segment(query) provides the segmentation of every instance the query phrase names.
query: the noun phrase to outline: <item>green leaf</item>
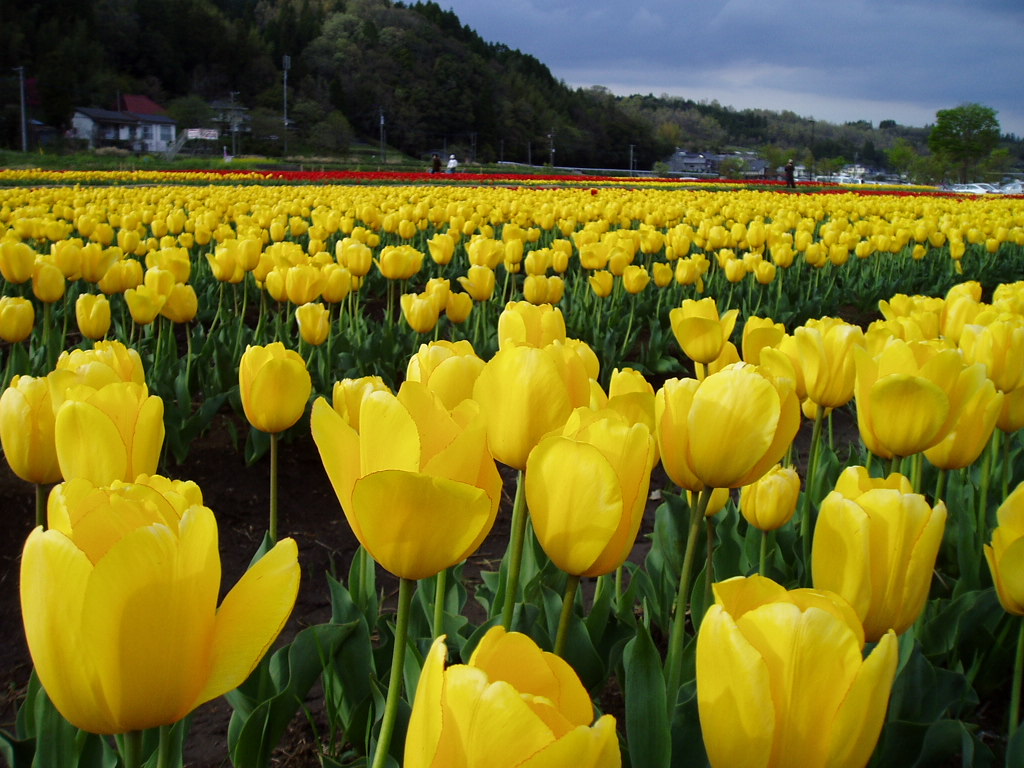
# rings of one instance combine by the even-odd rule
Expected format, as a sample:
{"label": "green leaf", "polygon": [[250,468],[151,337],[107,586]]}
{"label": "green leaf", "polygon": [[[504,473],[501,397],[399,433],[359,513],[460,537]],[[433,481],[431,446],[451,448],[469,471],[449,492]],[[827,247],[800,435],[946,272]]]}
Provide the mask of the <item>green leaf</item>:
{"label": "green leaf", "polygon": [[631,765],[638,768],[670,765],[672,747],[668,720],[667,697],[661,659],[648,631],[642,624],[637,624],[635,638],[626,644],[623,657],[625,676],[625,714],[628,749]]}
{"label": "green leaf", "polygon": [[1024,766],[1024,727],[1018,726],[1013,736],[1009,739],[1006,756],[1005,768],[1019,768],[1019,766]]}
{"label": "green leaf", "polygon": [[332,663],[337,667],[349,663],[337,655],[356,628],[358,621],[346,625],[324,624],[310,627],[300,632],[292,642],[264,660],[245,683],[226,697],[234,710],[229,727],[228,747],[233,765],[237,768],[262,768],[269,765],[270,758],[313,684],[327,665]]}

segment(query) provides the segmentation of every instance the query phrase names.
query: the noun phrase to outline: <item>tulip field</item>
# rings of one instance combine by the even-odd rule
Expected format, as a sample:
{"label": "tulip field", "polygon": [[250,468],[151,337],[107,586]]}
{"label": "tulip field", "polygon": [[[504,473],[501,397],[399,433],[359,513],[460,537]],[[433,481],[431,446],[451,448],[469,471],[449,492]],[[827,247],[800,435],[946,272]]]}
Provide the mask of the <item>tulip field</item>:
{"label": "tulip field", "polygon": [[[2,576],[5,637],[16,636],[4,678],[11,717],[0,723],[0,753],[11,768],[31,766],[497,768],[505,766],[783,768],[1024,767],[1020,704],[1024,648],[1024,196],[957,196],[919,187],[829,187],[643,178],[272,172],[64,172],[0,169],[0,439],[6,464],[29,513],[6,524],[16,538]],[[289,511],[317,483],[330,497],[301,512],[322,548],[354,551],[317,569]],[[200,756],[193,727],[218,705],[231,716]],[[198,479],[181,473],[203,448],[204,474],[229,487],[214,505]],[[324,609],[314,622],[295,614],[300,588]]]}

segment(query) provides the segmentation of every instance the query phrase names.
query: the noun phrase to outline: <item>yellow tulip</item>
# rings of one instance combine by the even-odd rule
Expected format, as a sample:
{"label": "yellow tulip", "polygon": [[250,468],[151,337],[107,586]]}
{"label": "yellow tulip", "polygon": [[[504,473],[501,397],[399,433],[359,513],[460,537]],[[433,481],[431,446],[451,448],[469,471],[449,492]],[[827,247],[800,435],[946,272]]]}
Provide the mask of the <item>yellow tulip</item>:
{"label": "yellow tulip", "polygon": [[967,370],[973,372],[958,378],[957,389],[967,389],[966,394],[956,393],[953,398],[963,404],[957,411],[956,422],[942,440],[931,447],[924,450],[924,454],[931,464],[942,469],[961,469],[972,465],[980,456],[989,443],[1001,413],[1005,395],[997,390],[994,384],[986,375],[982,366],[972,366]]}
{"label": "yellow tulip", "polygon": [[550,558],[562,570],[575,576],[598,576],[612,572],[624,562],[632,549],[643,517],[654,458],[654,441],[646,425],[630,423],[615,411],[596,412],[583,407],[574,411],[561,433],[544,438],[529,454],[525,476],[527,504],[538,540]]}
{"label": "yellow tulip", "polygon": [[166,317],[175,323],[181,324],[191,322],[197,313],[198,309],[198,298],[192,285],[185,283],[175,283],[171,288],[160,311],[160,315]]}
{"label": "yellow tulip", "polygon": [[296,305],[301,305],[311,303],[317,300],[321,295],[325,281],[324,277],[320,269],[312,263],[306,263],[289,267],[284,274],[284,290],[288,301]]}
{"label": "yellow tulip", "polygon": [[1001,318],[982,326],[970,324],[964,326],[960,338],[960,347],[966,360],[972,363],[982,363],[985,367],[987,376],[992,380],[998,390],[1006,395],[998,425],[1004,432],[1011,433],[1024,426],[1024,422],[1017,415],[1019,398],[1024,397],[1024,324],[1018,315],[1005,319]]}
{"label": "yellow tulip", "polygon": [[103,276],[97,283],[97,287],[105,294],[110,295],[122,293],[132,288],[136,288],[144,282],[144,272],[141,262],[131,258],[126,258],[116,262],[109,267]]}
{"label": "yellow tulip", "polygon": [[670,320],[673,333],[684,353],[696,363],[707,364],[718,358],[732,333],[738,313],[737,309],[730,310],[720,316],[714,299],[709,297],[701,300],[685,299],[681,306],[670,311]]}
{"label": "yellow tulip", "polygon": [[636,265],[628,265],[623,272],[623,284],[627,292],[631,294],[639,294],[646,288],[651,279],[649,273],[644,267]]}
{"label": "yellow tulip", "polygon": [[211,252],[206,252],[206,258],[214,276],[218,281],[236,284],[242,282],[246,273],[241,257],[239,241],[232,239],[220,244]]}
{"label": "yellow tulip", "polygon": [[37,254],[29,245],[23,242],[18,242],[5,240],[0,242],[0,273],[7,282],[18,284],[24,283],[32,278]]}
{"label": "yellow tulip", "polygon": [[59,712],[75,726],[94,733],[117,734],[176,723],[200,705],[234,689],[246,679],[282,629],[295,602],[300,574],[294,540],[284,539],[253,565],[217,606],[221,578],[216,519],[189,488],[158,478],[145,478],[141,484],[114,484],[98,487],[81,478],[56,487],[50,499],[50,530],[35,529],[27,539],[21,559],[21,601],[26,640],[40,681]]}
{"label": "yellow tulip", "polygon": [[478,265],[471,265],[466,276],[458,276],[458,281],[464,290],[471,296],[474,301],[488,301],[492,296],[495,288],[496,278],[494,270],[486,266]]}
{"label": "yellow tulip", "polygon": [[[812,573],[815,587],[836,592],[849,602],[863,623],[868,641],[876,641],[891,629],[901,635],[916,621],[928,597],[932,573],[945,526],[946,508],[941,501],[931,508],[924,496],[895,488],[875,487],[861,492],[861,487],[846,496],[849,487],[838,483],[837,488],[822,501],[815,529],[812,554]],[[860,474],[860,470],[849,468],[844,473]]]}
{"label": "yellow tulip", "polygon": [[702,734],[712,768],[780,768],[798,765],[802,768],[863,768],[869,761],[884,722],[899,655],[895,634],[887,632],[867,657],[863,658],[864,636],[859,622],[847,603],[832,593],[806,589],[788,591],[765,577],[734,578],[713,585],[716,602],[705,614],[698,633],[696,655],[697,698]]}
{"label": "yellow tulip", "polygon": [[433,331],[439,319],[439,308],[433,298],[425,294],[403,294],[400,299],[400,304],[403,317],[411,328],[418,333],[424,334]]}
{"label": "yellow tulip", "polygon": [[379,376],[367,376],[354,379],[349,378],[335,382],[332,392],[332,405],[334,409],[354,430],[359,431],[359,415],[363,399],[371,393],[377,391],[391,393],[390,389]]}
{"label": "yellow tulip", "polygon": [[957,390],[955,385],[966,369],[962,356],[956,349],[937,349],[924,342],[910,343],[891,337],[876,357],[863,348],[854,349],[856,370],[855,391],[858,425],[863,442],[871,452],[884,458],[909,456],[929,448],[942,440],[953,426],[961,403],[952,399]]}
{"label": "yellow tulip", "polygon": [[32,277],[32,286],[33,294],[41,301],[45,303],[53,303],[60,300],[65,295],[65,279],[63,273],[54,263],[49,261],[37,260]]}
{"label": "yellow tulip", "polygon": [[327,474],[355,536],[382,567],[401,578],[414,580],[429,577],[468,558],[478,548],[494,524],[501,496],[501,478],[486,446],[486,430],[474,401],[465,400],[451,412],[422,383],[405,381],[396,396],[382,391],[370,392],[361,401],[358,432],[321,398],[315,401],[311,420],[312,432]]}
{"label": "yellow tulip", "polygon": [[348,268],[351,274],[356,277],[365,277],[369,272],[373,263],[372,250],[364,243],[348,237],[336,243],[336,257],[339,263]]}
{"label": "yellow tulip", "polygon": [[88,350],[78,349],[62,352],[57,361],[55,373],[63,371],[68,375],[74,377],[75,381],[64,384],[65,388],[72,383],[82,383],[97,389],[107,383],[120,381],[145,384],[145,374],[141,358],[137,350],[127,347],[119,341],[98,341]]}
{"label": "yellow tulip", "polygon": [[417,353],[412,356],[407,365],[406,380],[421,382],[441,400],[450,411],[463,400],[471,398],[476,381],[486,362],[478,356],[468,340],[462,340],[455,342],[441,340],[421,345]]}
{"label": "yellow tulip", "polygon": [[779,344],[786,334],[785,327],[782,323],[778,323],[769,318],[761,318],[754,315],[746,319],[743,329],[741,344],[742,358],[745,362],[755,365],[760,364],[760,351],[765,347],[774,347]]}
{"label": "yellow tulip", "polygon": [[588,278],[589,285],[596,296],[600,298],[606,298],[610,296],[614,288],[614,277],[611,272],[602,269],[594,272]]}
{"label": "yellow tulip", "polygon": [[94,340],[102,339],[108,333],[111,323],[111,311],[108,299],[102,294],[83,294],[77,298],[75,307],[77,326],[84,337]]}
{"label": "yellow tulip", "polygon": [[378,261],[378,267],[382,275],[386,278],[394,280],[407,280],[419,272],[422,267],[424,254],[411,246],[402,245],[400,246],[386,246],[381,250]]}
{"label": "yellow tulip", "polygon": [[26,482],[42,485],[58,482],[62,477],[57,457],[54,434],[55,420],[49,386],[46,378],[36,378],[29,376],[15,376],[0,398],[0,440],[6,460],[14,474]]}
{"label": "yellow tulip", "polygon": [[997,512],[998,525],[993,531],[991,544],[984,547],[985,557],[990,569],[1000,603],[1007,612],[1024,617],[1024,483],[1021,483],[1005,500],[1000,506]]}
{"label": "yellow tulip", "polygon": [[826,408],[837,408],[847,404],[853,397],[855,374],[853,348],[863,344],[863,333],[859,327],[836,318],[825,317],[815,320],[795,329],[793,335],[807,397],[817,405]]}
{"label": "yellow tulip", "polygon": [[[629,368],[613,370],[609,382],[609,386],[605,406],[619,413],[631,424],[642,424],[647,427],[652,437],[656,435],[655,420],[655,392],[652,386],[639,371]],[[655,438],[655,455],[653,464],[657,464],[661,459]]]}
{"label": "yellow tulip", "polygon": [[604,714],[595,722],[590,698],[574,670],[558,656],[541,650],[531,638],[496,626],[486,632],[468,662],[445,667],[447,652],[444,635],[435,640],[427,656],[419,678],[406,738],[403,765],[407,768],[500,768],[574,765],[579,768],[618,768],[622,765],[614,718]]}
{"label": "yellow tulip", "polygon": [[529,453],[541,438],[551,431],[562,428],[574,408],[590,404],[590,381],[583,359],[562,344],[552,344],[542,348],[526,346],[508,346],[498,351],[485,365],[474,386],[473,397],[480,405],[486,421],[490,451],[498,461],[517,469],[524,470]]}
{"label": "yellow tulip", "polygon": [[22,297],[2,296],[0,300],[0,338],[7,342],[16,343],[23,341],[29,337],[33,331],[35,320],[35,312],[31,301]]}
{"label": "yellow tulip", "polygon": [[453,258],[455,246],[455,240],[450,234],[444,233],[436,233],[428,242],[428,247],[431,258],[436,264],[443,266],[449,264]]}
{"label": "yellow tulip", "polygon": [[336,263],[330,263],[323,266],[321,270],[324,280],[322,295],[323,300],[333,305],[344,301],[353,288],[352,275],[348,269]]}
{"label": "yellow tulip", "polygon": [[543,347],[555,341],[565,342],[566,332],[564,317],[561,310],[548,304],[535,305],[525,301],[513,301],[508,303],[498,318],[497,332],[500,349],[513,345],[525,345],[535,347]]}
{"label": "yellow tulip", "polygon": [[[778,462],[787,451],[800,426],[799,404],[791,387],[767,376],[755,367],[739,362],[710,375],[696,386],[674,387],[656,400],[659,444],[663,463],[668,470],[669,455],[673,455],[672,464],[686,466],[698,482],[698,486],[679,484],[691,491],[713,488],[733,488],[751,484]],[[674,456],[681,450],[685,451],[685,457]],[[677,433],[684,430],[685,437]]]}
{"label": "yellow tulip", "polygon": [[744,518],[753,526],[763,531],[775,530],[786,524],[792,517],[796,509],[800,493],[800,477],[794,468],[777,465],[752,484],[743,486],[740,497],[740,511]]}
{"label": "yellow tulip", "polygon": [[161,294],[152,286],[143,284],[137,287],[126,290],[124,296],[133,320],[137,325],[146,325],[152,323],[160,313],[167,298],[166,294]]}
{"label": "yellow tulip", "polygon": [[318,346],[324,343],[329,335],[330,327],[329,314],[327,308],[321,303],[307,303],[296,308],[295,315],[301,337],[308,344]]}
{"label": "yellow tulip", "polygon": [[274,434],[282,432],[295,424],[304,413],[312,387],[311,379],[303,360],[294,350],[286,349],[282,343],[274,342],[266,346],[248,346],[242,356],[239,365],[239,383],[241,400],[245,414],[250,424],[261,431]]}
{"label": "yellow tulip", "polygon": [[473,309],[473,300],[469,293],[455,292],[451,292],[448,296],[445,308],[445,313],[449,321],[456,324],[461,324],[467,321]]}
{"label": "yellow tulip", "polygon": [[85,385],[71,386],[65,392],[63,402],[56,404],[55,435],[56,452],[62,475],[66,479],[81,477],[100,485],[116,481],[132,482],[141,474],[153,474],[156,470],[165,435],[163,401],[159,396],[149,395],[146,385],[132,382],[114,382],[95,388]]}

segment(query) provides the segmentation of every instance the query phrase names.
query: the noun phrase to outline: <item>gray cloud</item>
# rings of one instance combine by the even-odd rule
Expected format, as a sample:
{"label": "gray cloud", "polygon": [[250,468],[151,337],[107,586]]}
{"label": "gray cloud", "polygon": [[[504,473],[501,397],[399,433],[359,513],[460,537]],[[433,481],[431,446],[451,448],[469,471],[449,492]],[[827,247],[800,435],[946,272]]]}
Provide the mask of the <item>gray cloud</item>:
{"label": "gray cloud", "polygon": [[499,42],[535,56],[571,87],[602,85],[619,94],[664,93],[695,99],[712,99],[737,108],[789,109],[802,115],[832,122],[893,119],[912,126],[933,123],[937,111],[971,101],[995,108],[1004,131],[1024,136],[1024,112],[1019,83],[1024,67],[1024,3],[1015,0],[852,0],[837,3],[818,0],[699,0],[632,2],[623,0],[506,0],[496,4],[477,0],[449,0],[444,4],[489,42]]}

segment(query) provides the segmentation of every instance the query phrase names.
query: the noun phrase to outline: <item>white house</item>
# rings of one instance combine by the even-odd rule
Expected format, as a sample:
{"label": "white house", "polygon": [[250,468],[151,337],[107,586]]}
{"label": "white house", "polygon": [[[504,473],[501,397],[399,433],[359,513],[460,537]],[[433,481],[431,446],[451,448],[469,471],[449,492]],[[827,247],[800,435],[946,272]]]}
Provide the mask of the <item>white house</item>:
{"label": "white house", "polygon": [[122,101],[126,108],[118,111],[83,107],[76,108],[73,116],[70,137],[85,140],[89,149],[107,146],[115,146],[141,153],[156,153],[165,151],[174,144],[176,137],[176,121],[162,113],[162,109],[148,98],[125,95]]}

